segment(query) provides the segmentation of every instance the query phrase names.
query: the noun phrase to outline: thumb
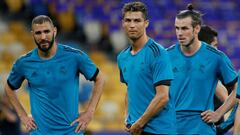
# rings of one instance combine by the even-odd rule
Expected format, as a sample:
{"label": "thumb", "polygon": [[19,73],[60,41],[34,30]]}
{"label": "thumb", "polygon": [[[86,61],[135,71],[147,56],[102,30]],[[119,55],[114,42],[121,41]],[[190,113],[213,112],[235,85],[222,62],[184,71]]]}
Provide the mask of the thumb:
{"label": "thumb", "polygon": [[78,119],[76,119],[69,125],[72,126],[79,121],[78,120]]}

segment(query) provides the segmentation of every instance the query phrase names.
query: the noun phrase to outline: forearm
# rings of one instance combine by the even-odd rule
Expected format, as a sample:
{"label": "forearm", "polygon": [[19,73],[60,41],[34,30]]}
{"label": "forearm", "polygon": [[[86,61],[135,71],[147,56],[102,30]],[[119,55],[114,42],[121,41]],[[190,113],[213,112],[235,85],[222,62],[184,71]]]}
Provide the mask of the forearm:
{"label": "forearm", "polygon": [[[233,135],[238,135],[238,134],[240,131],[240,107],[238,104],[237,110],[235,115],[234,126],[233,131]],[[240,101],[238,98],[238,103],[239,105]]]}
{"label": "forearm", "polygon": [[5,86],[5,90],[6,94],[8,97],[10,101],[17,113],[20,118],[25,117],[27,117],[27,114],[25,110],[20,102],[17,97],[15,93],[8,85],[7,83]]}
{"label": "forearm", "polygon": [[236,102],[236,93],[237,83],[236,83],[233,88],[232,92],[231,93],[227,99],[222,106],[217,109],[216,112],[221,118],[227,111],[228,111],[233,107]]}
{"label": "forearm", "polygon": [[101,96],[102,95],[104,82],[105,80],[101,72],[99,72],[96,78],[96,79],[92,93],[92,95],[90,99],[89,104],[87,108],[87,111],[92,113],[95,112],[96,108]]}
{"label": "forearm", "polygon": [[168,94],[168,90],[168,86],[161,86],[163,87],[167,87],[167,89],[164,90],[166,92],[163,92],[163,90],[159,90],[158,91],[154,98],[152,100],[144,113],[139,119],[139,120],[142,125],[142,126],[146,124],[150,119],[163,109],[164,107],[167,103],[169,99]]}
{"label": "forearm", "polygon": [[11,110],[10,111],[8,107],[3,106],[2,109],[2,111],[5,117],[8,121],[13,122],[17,121],[17,117],[15,113],[14,114]]}
{"label": "forearm", "polygon": [[127,118],[128,112],[128,97],[126,92],[125,99],[125,115]]}

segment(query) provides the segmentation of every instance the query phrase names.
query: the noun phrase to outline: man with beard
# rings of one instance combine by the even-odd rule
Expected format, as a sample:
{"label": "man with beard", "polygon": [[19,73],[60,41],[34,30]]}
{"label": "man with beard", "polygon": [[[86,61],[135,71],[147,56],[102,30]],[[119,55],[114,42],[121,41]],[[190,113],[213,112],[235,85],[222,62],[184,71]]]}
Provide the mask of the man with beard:
{"label": "man with beard", "polygon": [[233,91],[229,98],[227,99],[227,103],[220,109],[218,111],[219,114],[226,112],[231,106],[234,102],[236,93],[237,76],[229,59],[224,53],[210,46],[204,42],[199,41],[198,34],[201,28],[202,18],[200,12],[193,10],[193,7],[190,3],[187,10],[180,11],[177,15],[175,21],[175,26],[178,43],[168,48],[169,55],[172,62],[174,75],[174,79],[169,90],[173,92],[173,96],[175,103],[177,123],[177,132],[180,134],[215,134],[216,130],[213,124],[214,121],[207,110],[214,110],[213,99],[216,87],[219,79],[227,88],[231,88]]}
{"label": "man with beard", "polygon": [[126,126],[125,130],[129,132],[134,135],[148,135],[171,134],[175,134],[175,112],[173,104],[171,98],[169,90],[170,83],[173,78],[173,73],[172,73],[170,60],[166,50],[159,44],[149,37],[148,37],[146,33],[146,29],[149,24],[147,17],[147,7],[143,3],[139,2],[132,2],[124,5],[122,12],[123,17],[122,21],[122,25],[125,32],[131,43],[129,47],[125,49],[119,54],[117,59],[120,72],[120,76],[121,82],[126,84],[128,88],[125,99],[126,103]]}
{"label": "man with beard", "polygon": [[[15,63],[9,76],[5,88],[6,93],[20,118],[26,127],[27,131],[30,131],[30,135],[47,135],[66,134],[70,135],[83,134],[83,130],[85,130],[92,117],[102,93],[102,89],[104,82],[103,76],[94,63],[89,59],[88,55],[81,51],[61,44],[55,41],[57,30],[48,16],[41,15],[36,17],[32,21],[32,35],[38,48],[34,49],[25,55],[20,57]],[[84,75],[86,79],[94,81],[93,93],[86,111],[79,114],[78,109],[79,75],[80,73]],[[26,78],[28,84],[32,117],[28,115],[15,94],[15,90],[19,89],[22,83]]]}

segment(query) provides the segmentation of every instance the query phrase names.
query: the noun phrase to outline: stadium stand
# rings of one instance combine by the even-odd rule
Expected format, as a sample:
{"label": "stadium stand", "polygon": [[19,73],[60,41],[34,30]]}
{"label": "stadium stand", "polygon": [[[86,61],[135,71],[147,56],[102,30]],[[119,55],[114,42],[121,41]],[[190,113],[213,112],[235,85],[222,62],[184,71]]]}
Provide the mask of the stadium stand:
{"label": "stadium stand", "polygon": [[[51,16],[57,25],[59,37],[59,41],[87,51],[93,60],[103,71],[106,75],[107,79],[102,98],[94,119],[89,125],[89,129],[99,135],[103,134],[120,135],[127,134],[123,131],[124,113],[124,99],[126,86],[120,84],[118,68],[116,64],[116,56],[122,48],[127,47],[127,40],[121,29],[121,9],[124,3],[131,0],[30,0],[26,1],[22,0],[0,0],[0,73],[7,72],[11,69],[11,65],[17,57],[35,47],[30,31],[30,26],[32,17],[37,15],[44,14]],[[204,14],[203,18],[205,24],[212,26],[219,32],[219,49],[226,53],[231,59],[236,69],[240,69],[240,10],[240,4],[239,0],[233,0],[229,1],[221,0],[194,0],[193,5]],[[190,0],[150,0],[144,1],[148,5],[149,13],[150,25],[148,29],[150,36],[156,39],[160,43],[166,47],[170,46],[176,42],[174,23],[175,16],[178,10],[184,9]],[[20,99],[23,100],[25,105],[29,107],[26,109],[30,112],[28,94],[25,85],[19,93]],[[105,25],[107,32],[103,32],[102,25]],[[104,34],[107,39],[100,42]],[[88,86],[84,88],[90,88]]]}

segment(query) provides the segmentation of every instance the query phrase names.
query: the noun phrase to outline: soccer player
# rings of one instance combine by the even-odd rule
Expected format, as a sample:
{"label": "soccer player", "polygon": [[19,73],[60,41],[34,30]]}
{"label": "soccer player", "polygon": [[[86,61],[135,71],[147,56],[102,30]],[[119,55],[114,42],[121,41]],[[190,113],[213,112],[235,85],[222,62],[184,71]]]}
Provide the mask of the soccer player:
{"label": "soccer player", "polygon": [[[193,6],[189,3],[187,10],[183,10],[178,13],[175,20],[175,26],[178,43],[172,46],[167,49],[169,53],[173,68],[174,75],[174,79],[171,84],[170,91],[173,92],[173,96],[175,101],[176,114],[177,122],[177,132],[180,134],[215,134],[215,128],[212,123],[208,124],[202,120],[201,113],[209,109],[214,110],[213,99],[217,83],[219,79],[226,86],[234,88],[233,91],[235,90],[235,85],[237,81],[237,76],[228,57],[224,53],[219,51],[204,42],[199,41],[198,34],[201,28],[202,19],[200,11],[193,10]],[[232,94],[230,102],[233,104],[234,100],[234,94]],[[229,106],[224,106],[223,111],[229,109]]]}
{"label": "soccer player", "polygon": [[[204,25],[200,27],[202,28],[201,29],[198,35],[199,40],[202,41],[206,42],[207,43],[217,49],[217,43],[218,45],[217,37],[218,33],[215,30],[208,26]],[[226,88],[219,82],[216,88],[216,92],[214,98],[214,108],[216,108],[215,110],[219,107],[221,106],[222,102],[223,102],[227,99],[228,95],[228,92]],[[216,97],[217,95],[217,99]]]}
{"label": "soccer player", "polygon": [[127,84],[126,105],[126,130],[134,135],[171,134],[175,134],[175,112],[174,107],[169,95],[169,88],[173,75],[169,57],[166,50],[159,44],[149,37],[148,37],[146,33],[146,29],[149,25],[149,21],[147,18],[147,8],[144,3],[138,2],[132,2],[124,5],[122,12],[123,15],[122,24],[124,30],[131,43],[129,47],[121,51],[117,59],[120,72],[120,76],[121,82]]}
{"label": "soccer player", "polygon": [[[57,30],[49,16],[41,15],[36,17],[32,21],[32,35],[37,47],[25,55],[21,56],[15,63],[9,76],[5,88],[6,93],[22,121],[31,135],[61,135],[66,134],[70,135],[83,134],[83,132],[92,118],[98,102],[102,93],[102,89],[104,82],[104,78],[102,74],[93,62],[89,59],[88,55],[81,51],[56,42],[55,38],[57,33]],[[79,73],[84,75],[86,79],[91,80],[95,82],[91,99],[86,111],[79,114],[78,111]],[[22,83],[26,78],[29,88],[31,111],[32,117],[28,116],[28,115],[15,94],[15,90],[19,89]]]}
{"label": "soccer player", "polygon": [[[217,38],[218,34],[214,29],[209,26],[204,25],[200,27],[202,28],[201,29],[198,35],[199,40],[202,41],[203,41],[216,48],[217,48],[218,44]],[[217,135],[222,135],[228,131],[233,126],[234,122],[235,113],[236,113],[237,104],[236,104],[230,114],[230,115],[226,121],[225,122],[223,116],[216,124]],[[216,88],[216,92],[214,98],[214,106],[215,110],[221,106],[223,101],[224,102],[227,98],[228,96],[228,92],[226,88],[220,83],[218,83]]]}
{"label": "soccer player", "polygon": [[0,74],[0,135],[21,135],[21,124],[18,116],[16,112],[13,108],[6,95],[4,91],[4,86],[3,86],[5,82],[4,80],[6,80],[5,74]]}
{"label": "soccer player", "polygon": [[201,29],[198,35],[198,39],[201,41],[203,41],[207,43],[217,49],[218,43],[218,38],[217,40],[218,33],[215,31],[217,30],[215,30],[209,26],[205,25],[203,25],[202,24]]}
{"label": "soccer player", "polygon": [[[240,131],[240,105],[239,107],[240,103],[240,88],[238,85],[237,91],[237,95],[236,93],[238,105],[236,113],[235,118],[234,124],[233,135],[239,135]],[[239,71],[238,78],[238,84],[240,84],[240,73]]]}

